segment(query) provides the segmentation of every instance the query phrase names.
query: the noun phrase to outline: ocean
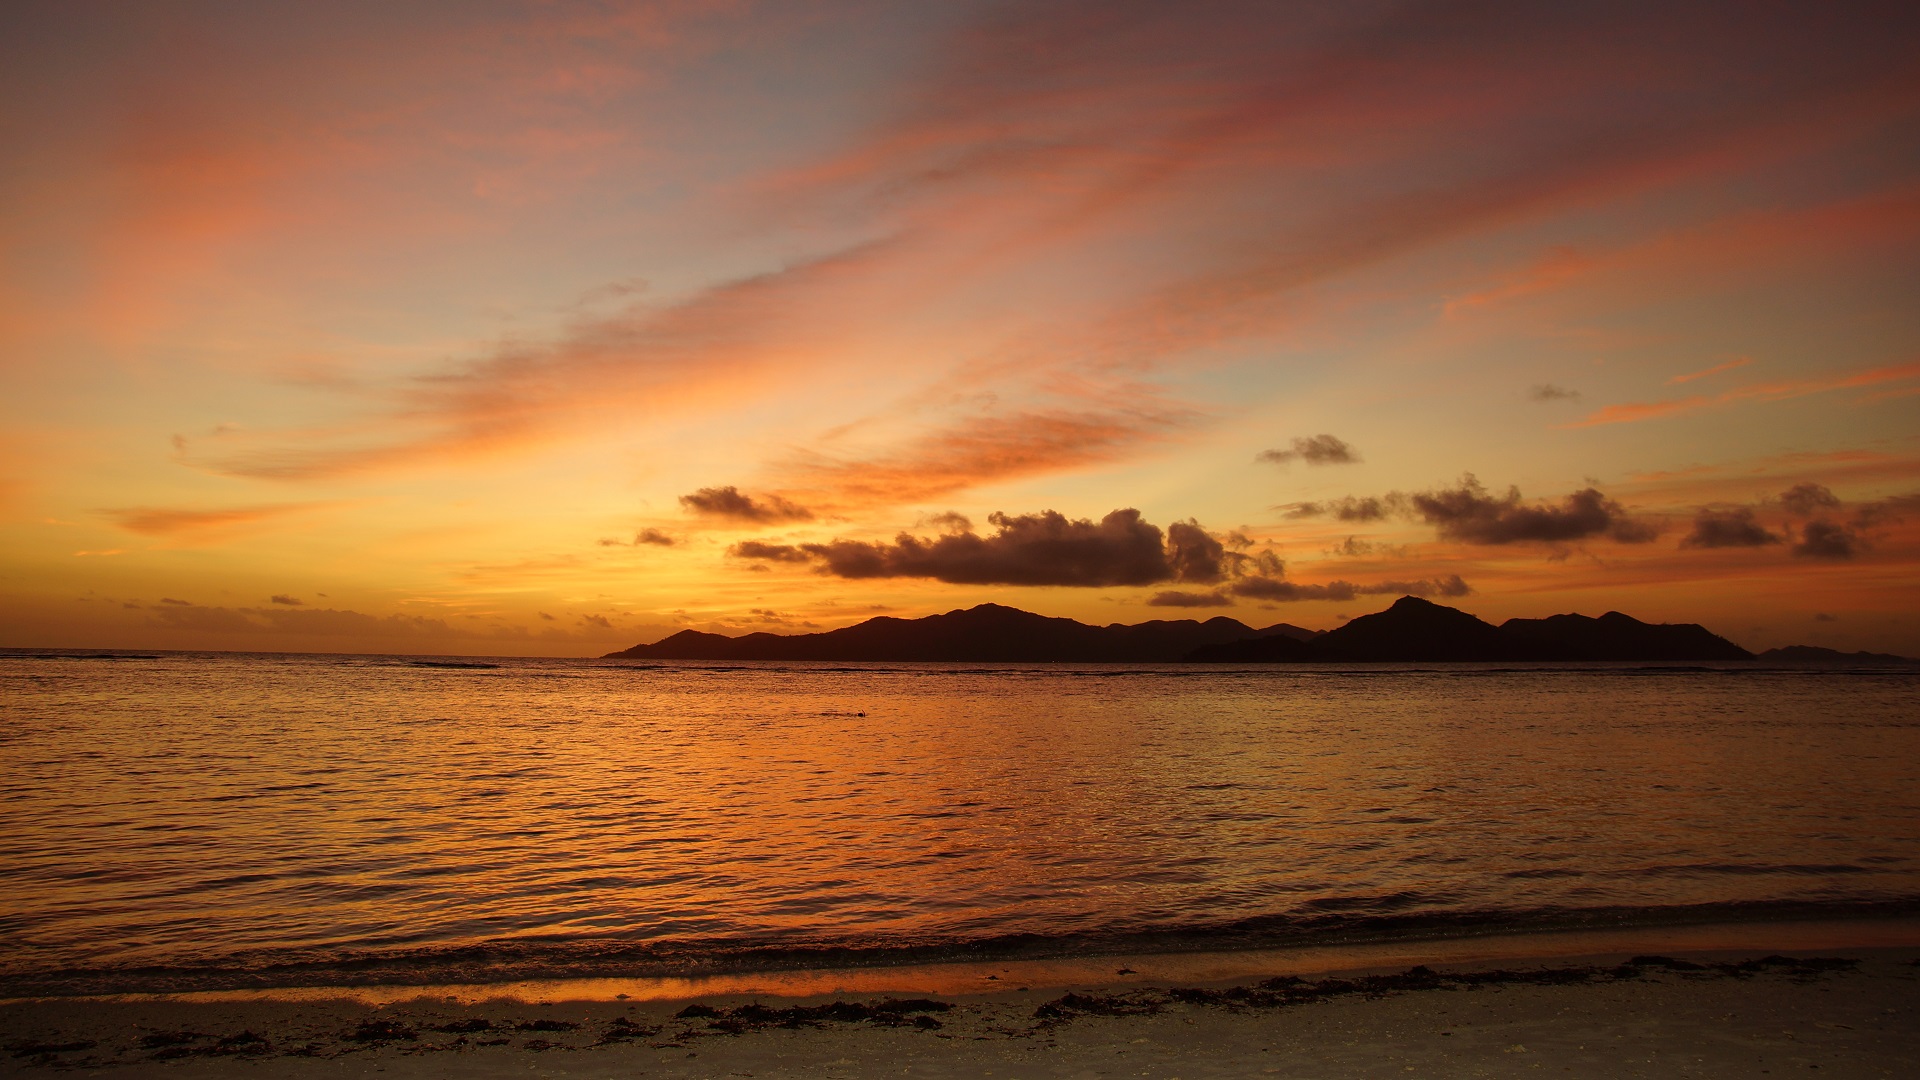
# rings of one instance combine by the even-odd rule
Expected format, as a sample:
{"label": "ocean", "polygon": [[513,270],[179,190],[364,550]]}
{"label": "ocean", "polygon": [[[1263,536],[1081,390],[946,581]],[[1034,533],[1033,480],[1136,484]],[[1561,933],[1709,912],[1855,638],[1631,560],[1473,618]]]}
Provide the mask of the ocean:
{"label": "ocean", "polygon": [[1335,667],[702,663],[249,654],[59,655],[9,652],[0,667],[0,996],[387,984],[443,984],[1275,946],[1513,931],[1920,913],[1920,672],[1705,667],[1400,665]]}

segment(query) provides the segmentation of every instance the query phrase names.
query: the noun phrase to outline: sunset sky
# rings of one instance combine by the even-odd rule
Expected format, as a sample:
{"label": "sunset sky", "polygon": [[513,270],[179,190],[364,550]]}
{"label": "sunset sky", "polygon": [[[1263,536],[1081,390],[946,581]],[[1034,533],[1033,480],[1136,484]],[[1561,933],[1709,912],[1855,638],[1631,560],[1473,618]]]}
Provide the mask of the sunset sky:
{"label": "sunset sky", "polygon": [[1651,621],[1697,621],[1751,649],[1798,642],[1920,655],[1920,23],[1912,4],[1177,3],[474,3],[14,3],[0,20],[0,645],[591,656],[684,629],[794,632],[995,602],[1096,623],[1216,616],[1326,628],[1413,591],[1490,619],[1618,609]]}

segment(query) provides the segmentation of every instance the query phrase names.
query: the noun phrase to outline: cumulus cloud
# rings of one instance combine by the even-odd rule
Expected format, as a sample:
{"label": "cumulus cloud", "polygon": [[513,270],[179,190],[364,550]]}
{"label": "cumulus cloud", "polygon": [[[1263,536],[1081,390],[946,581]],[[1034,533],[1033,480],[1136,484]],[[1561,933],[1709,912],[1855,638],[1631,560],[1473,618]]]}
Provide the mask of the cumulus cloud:
{"label": "cumulus cloud", "polygon": [[1330,434],[1320,434],[1307,437],[1297,437],[1291,440],[1291,450],[1267,449],[1255,457],[1257,462],[1285,465],[1299,459],[1309,465],[1345,464],[1358,462],[1360,458],[1348,443]]}
{"label": "cumulus cloud", "polygon": [[952,532],[929,540],[901,532],[892,543],[836,540],[826,544],[801,544],[798,549],[820,561],[824,573],[845,578],[915,577],[961,584],[1050,585],[1089,587],[1150,584],[1179,579],[1174,558],[1205,574],[1208,552],[1192,546],[1172,552],[1159,528],[1143,520],[1137,509],[1113,510],[1100,521],[1070,519],[1053,510],[1019,516],[996,512],[988,518],[996,531],[984,536],[970,531]]}
{"label": "cumulus cloud", "polygon": [[1868,529],[1884,523],[1903,521],[1906,515],[1920,513],[1920,493],[1910,493],[1890,497],[1860,505],[1856,510],[1854,524],[1857,529]]}
{"label": "cumulus cloud", "polygon": [[1190,518],[1187,522],[1175,522],[1168,526],[1166,550],[1169,569],[1174,580],[1197,583],[1217,582],[1227,575],[1229,561],[1237,562],[1242,556],[1229,555],[1223,543]]}
{"label": "cumulus cloud", "polygon": [[1405,497],[1411,513],[1433,526],[1442,538],[1478,545],[1501,545],[1532,542],[1563,543],[1604,535],[1623,543],[1650,542],[1657,534],[1651,526],[1630,517],[1621,505],[1594,488],[1585,488],[1566,497],[1559,505],[1524,502],[1517,487],[1510,487],[1504,495],[1491,495],[1472,474],[1465,475],[1457,488],[1413,493]]}
{"label": "cumulus cloud", "polygon": [[754,559],[777,562],[804,563],[809,561],[814,557],[799,546],[767,543],[760,541],[745,541],[733,545],[727,553],[735,558]]}
{"label": "cumulus cloud", "polygon": [[1131,508],[1112,511],[1099,521],[1070,519],[1054,510],[1016,516],[997,512],[988,518],[995,531],[983,536],[966,527],[964,519],[947,519],[951,531],[931,539],[903,532],[890,542],[836,540],[826,543],[778,543],[754,540],[733,544],[727,554],[740,559],[791,564],[811,563],[820,574],[855,579],[902,577],[927,578],[955,584],[1100,587],[1172,584],[1208,586],[1212,589],[1164,589],[1147,600],[1149,607],[1218,607],[1233,604],[1237,598],[1260,600],[1346,599],[1375,594],[1461,596],[1472,590],[1459,576],[1357,585],[1346,581],[1309,585],[1285,580],[1285,564],[1271,551],[1229,550],[1251,546],[1245,538],[1230,533],[1225,541],[1193,520],[1171,523],[1164,532]]}
{"label": "cumulus cloud", "polygon": [[1603,535],[1621,543],[1646,543],[1656,538],[1658,530],[1651,524],[1630,515],[1622,505],[1593,487],[1580,490],[1558,502],[1526,502],[1516,486],[1499,495],[1489,492],[1473,474],[1465,474],[1456,487],[1411,493],[1393,492],[1377,497],[1345,497],[1334,501],[1289,503],[1281,508],[1288,519],[1328,517],[1347,522],[1363,522],[1395,517],[1431,524],[1442,538],[1470,544],[1493,546],[1521,543],[1562,544]]}
{"label": "cumulus cloud", "polygon": [[1321,584],[1299,583],[1271,577],[1252,577],[1234,583],[1229,590],[1235,595],[1251,599],[1282,602],[1313,600],[1350,600],[1363,595],[1401,595],[1458,597],[1471,594],[1471,587],[1457,574],[1441,578],[1413,580],[1391,580],[1368,584],[1358,584],[1341,580]]}
{"label": "cumulus cloud", "polygon": [[1540,403],[1578,399],[1583,395],[1577,390],[1549,383],[1533,385],[1528,392],[1529,400]]}
{"label": "cumulus cloud", "polygon": [[752,523],[769,523],[811,520],[814,515],[809,509],[776,495],[763,495],[756,499],[740,492],[735,486],[701,488],[691,494],[680,496],[679,501],[688,512],[701,516]]}
{"label": "cumulus cloud", "polygon": [[1816,482],[1803,482],[1781,493],[1780,500],[1784,508],[1791,514],[1803,517],[1810,517],[1823,510],[1836,509],[1841,506],[1841,500],[1828,488]]}
{"label": "cumulus cloud", "polygon": [[1157,593],[1147,601],[1148,606],[1165,607],[1181,607],[1185,608],[1230,606],[1233,602],[1231,597],[1218,591],[1198,592],[1168,590]]}
{"label": "cumulus cloud", "polygon": [[1317,599],[1350,600],[1359,594],[1359,587],[1349,582],[1338,580],[1330,583],[1318,584],[1298,583],[1277,578],[1257,577],[1237,582],[1230,588],[1234,595],[1251,599],[1286,602]]}
{"label": "cumulus cloud", "polygon": [[1691,533],[1680,541],[1681,548],[1710,548],[1755,547],[1780,543],[1782,538],[1766,529],[1756,520],[1754,512],[1746,507],[1728,510],[1701,509],[1696,515]]}
{"label": "cumulus cloud", "polygon": [[1801,529],[1801,538],[1791,549],[1792,554],[1800,557],[1840,561],[1852,559],[1865,544],[1862,538],[1853,529],[1822,519],[1805,522]]}

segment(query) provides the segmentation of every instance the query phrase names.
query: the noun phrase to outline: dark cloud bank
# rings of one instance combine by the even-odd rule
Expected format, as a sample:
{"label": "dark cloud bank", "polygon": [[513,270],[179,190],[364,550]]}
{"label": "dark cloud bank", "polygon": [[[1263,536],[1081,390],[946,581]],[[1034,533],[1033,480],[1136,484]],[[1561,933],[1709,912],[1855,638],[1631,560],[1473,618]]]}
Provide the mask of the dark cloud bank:
{"label": "dark cloud bank", "polygon": [[1333,501],[1294,503],[1284,509],[1289,518],[1329,517],[1348,522],[1363,522],[1394,518],[1421,521],[1433,527],[1441,538],[1468,544],[1494,546],[1521,543],[1563,544],[1604,536],[1623,543],[1647,543],[1659,534],[1653,525],[1631,515],[1619,503],[1593,487],[1577,491],[1557,503],[1524,500],[1517,486],[1497,495],[1490,492],[1471,474],[1466,474],[1455,488],[1406,493],[1394,492],[1378,497],[1348,497]]}
{"label": "dark cloud bank", "polygon": [[1144,520],[1137,509],[1119,509],[1099,520],[1071,519],[1053,510],[1024,515],[992,514],[992,533],[980,534],[963,518],[942,516],[948,532],[930,539],[903,532],[890,542],[835,540],[828,543],[786,544],[750,540],[734,545],[729,553],[736,558],[793,564],[812,564],[820,573],[848,579],[925,578],[953,584],[1093,587],[1142,586],[1167,583],[1211,588],[1163,591],[1148,602],[1158,606],[1192,607],[1223,606],[1239,598],[1263,601],[1346,599],[1369,594],[1465,595],[1471,589],[1457,576],[1432,581],[1306,584],[1284,581],[1284,565],[1269,552],[1254,554],[1235,550],[1194,521],[1174,522],[1164,530]]}
{"label": "dark cloud bank", "polygon": [[1303,461],[1309,465],[1346,464],[1359,462],[1360,457],[1348,443],[1330,434],[1322,434],[1308,437],[1291,439],[1291,450],[1267,449],[1256,456],[1257,462],[1285,465],[1297,460]]}
{"label": "dark cloud bank", "polygon": [[756,498],[743,494],[734,486],[702,488],[678,499],[687,512],[700,516],[749,523],[772,523],[813,520],[814,514],[806,508],[776,495],[763,495]]}
{"label": "dark cloud bank", "polygon": [[1788,550],[1794,557],[1838,561],[1851,560],[1869,547],[1868,536],[1877,525],[1896,520],[1920,505],[1920,499],[1913,495],[1899,496],[1858,505],[1850,521],[1839,522],[1826,515],[1844,509],[1845,503],[1824,485],[1807,481],[1781,492],[1777,499],[1781,511],[1791,519],[1781,523],[1779,532],[1771,530],[1759,519],[1760,510],[1752,507],[1704,508],[1696,513],[1690,533],[1680,543],[1681,548],[1709,549],[1766,547],[1791,542]]}

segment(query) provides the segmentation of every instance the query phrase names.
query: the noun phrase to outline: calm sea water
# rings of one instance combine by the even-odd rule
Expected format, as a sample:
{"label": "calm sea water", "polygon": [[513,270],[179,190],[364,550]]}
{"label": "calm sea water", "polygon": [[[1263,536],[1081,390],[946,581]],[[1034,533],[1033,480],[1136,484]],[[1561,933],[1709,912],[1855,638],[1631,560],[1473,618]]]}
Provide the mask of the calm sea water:
{"label": "calm sea water", "polygon": [[1471,929],[1920,910],[1920,674],[1741,670],[1404,668],[1318,669],[640,664],[506,659],[494,667],[435,667],[396,657],[169,654],[143,659],[0,657],[0,993],[503,979],[724,969],[738,966],[1259,944]]}

